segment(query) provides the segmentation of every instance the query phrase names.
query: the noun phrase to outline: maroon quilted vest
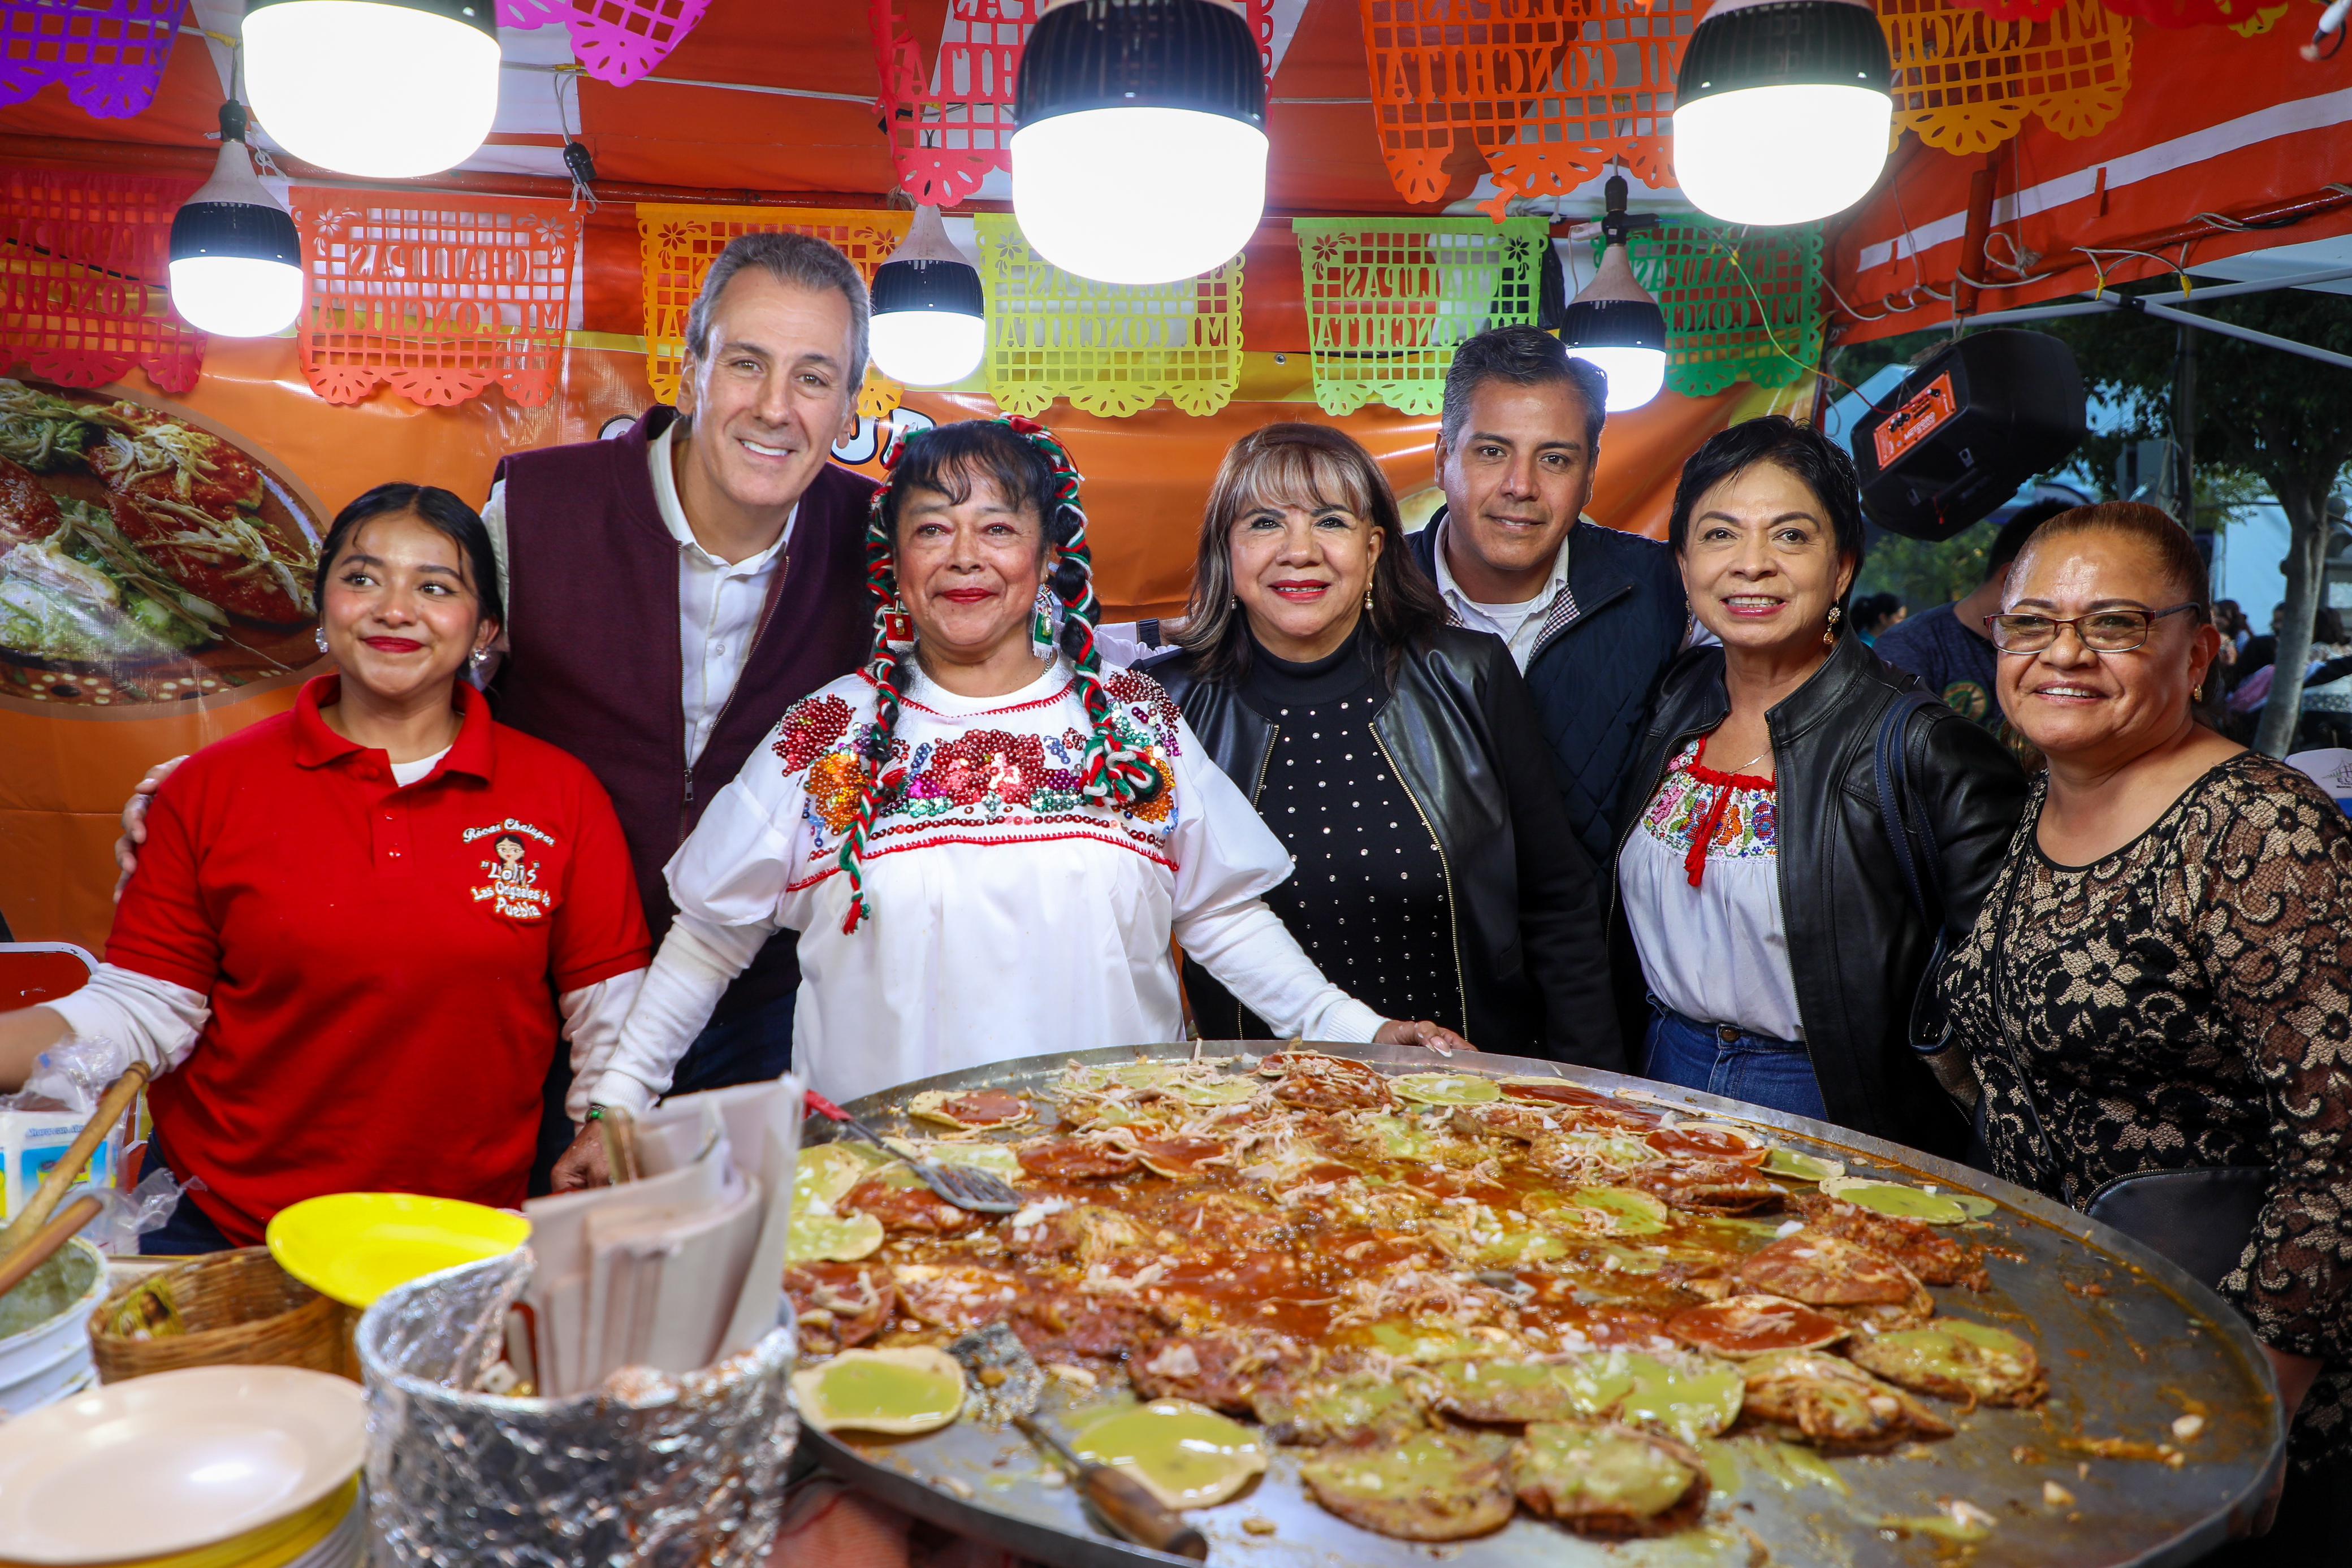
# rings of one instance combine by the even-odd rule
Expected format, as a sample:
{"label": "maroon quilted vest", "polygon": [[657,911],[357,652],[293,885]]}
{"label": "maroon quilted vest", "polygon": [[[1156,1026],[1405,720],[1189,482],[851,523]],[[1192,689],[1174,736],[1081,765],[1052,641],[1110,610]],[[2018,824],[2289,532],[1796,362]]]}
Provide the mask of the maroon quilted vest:
{"label": "maroon quilted vest", "polygon": [[[660,519],[649,470],[648,442],[678,416],[673,408],[657,404],[622,437],[514,454],[502,460],[509,558],[508,653],[492,689],[499,719],[580,757],[610,792],[627,839],[648,924],[657,941],[675,915],[661,872],[711,799],[731,779],[790,705],[865,663],[874,625],[865,583],[864,536],[873,482],[827,463],[803,494],[766,611],[740,680],[691,770],[685,766],[677,545]],[[793,992],[799,980],[793,936],[775,938],[719,1003],[717,1020]]]}

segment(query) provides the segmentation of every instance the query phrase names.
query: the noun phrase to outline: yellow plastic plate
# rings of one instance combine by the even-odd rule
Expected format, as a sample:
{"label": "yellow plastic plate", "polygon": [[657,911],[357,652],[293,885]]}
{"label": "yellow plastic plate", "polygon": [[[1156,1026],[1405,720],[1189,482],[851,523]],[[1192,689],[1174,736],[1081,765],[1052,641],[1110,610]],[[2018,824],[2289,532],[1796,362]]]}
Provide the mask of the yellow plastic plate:
{"label": "yellow plastic plate", "polygon": [[424,1275],[510,1252],[530,1238],[531,1224],[523,1217],[463,1201],[394,1193],[353,1193],[322,1196],[282,1209],[269,1223],[265,1236],[271,1254],[289,1274],[340,1302],[363,1309],[394,1288]]}
{"label": "yellow plastic plate", "polygon": [[[359,1481],[356,1476],[340,1490],[312,1507],[215,1545],[184,1553],[107,1564],[104,1568],[289,1568],[313,1552],[342,1526],[358,1503]],[[20,1568],[14,1560],[0,1557],[0,1568]]]}

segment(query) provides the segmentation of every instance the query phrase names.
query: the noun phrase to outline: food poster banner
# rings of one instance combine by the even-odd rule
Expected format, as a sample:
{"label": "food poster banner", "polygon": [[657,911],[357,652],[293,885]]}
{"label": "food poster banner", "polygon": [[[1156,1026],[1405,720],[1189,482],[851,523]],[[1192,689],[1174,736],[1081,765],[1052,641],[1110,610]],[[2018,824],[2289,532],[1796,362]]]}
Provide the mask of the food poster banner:
{"label": "food poster banner", "polygon": [[[528,410],[494,392],[436,409],[385,392],[352,406],[329,406],[307,387],[290,339],[212,341],[196,387],[173,397],[139,373],[95,392],[17,376],[0,379],[0,909],[17,941],[66,940],[100,951],[110,923],[120,804],[146,768],[287,708],[301,681],[324,670],[310,587],[318,544],[336,510],[373,485],[397,480],[440,485],[479,505],[505,453],[616,434],[652,402],[640,349],[573,347],[549,402]],[[1438,422],[1375,407],[1336,420],[1316,408],[1304,355],[1251,354],[1239,396],[1215,417],[1195,418],[1163,406],[1127,419],[1095,418],[1057,404],[1045,420],[1065,436],[1083,472],[1102,598],[1111,620],[1177,613],[1190,583],[1201,506],[1226,448],[1251,428],[1289,418],[1339,424],[1375,452],[1417,525],[1436,508],[1432,451]],[[1662,535],[1674,476],[1686,454],[1715,429],[1778,404],[1744,387],[1712,400],[1672,398],[1610,421],[1594,515],[1603,522]],[[897,416],[904,425],[985,416],[996,411],[984,393],[917,392]],[[879,476],[871,424],[835,451],[837,460]]]}

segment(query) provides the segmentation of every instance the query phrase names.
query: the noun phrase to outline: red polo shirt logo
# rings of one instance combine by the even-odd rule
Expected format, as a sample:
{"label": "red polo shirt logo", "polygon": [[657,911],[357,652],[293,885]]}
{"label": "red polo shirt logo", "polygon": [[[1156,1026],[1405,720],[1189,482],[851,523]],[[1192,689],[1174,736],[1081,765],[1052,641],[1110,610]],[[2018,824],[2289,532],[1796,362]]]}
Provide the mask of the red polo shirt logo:
{"label": "red polo shirt logo", "polygon": [[494,857],[479,862],[487,882],[469,890],[474,903],[490,903],[493,915],[512,920],[533,921],[544,919],[553,907],[552,894],[540,884],[541,870],[532,841],[552,848],[556,837],[534,826],[510,818],[500,823],[466,830],[462,838],[469,844],[487,840]]}

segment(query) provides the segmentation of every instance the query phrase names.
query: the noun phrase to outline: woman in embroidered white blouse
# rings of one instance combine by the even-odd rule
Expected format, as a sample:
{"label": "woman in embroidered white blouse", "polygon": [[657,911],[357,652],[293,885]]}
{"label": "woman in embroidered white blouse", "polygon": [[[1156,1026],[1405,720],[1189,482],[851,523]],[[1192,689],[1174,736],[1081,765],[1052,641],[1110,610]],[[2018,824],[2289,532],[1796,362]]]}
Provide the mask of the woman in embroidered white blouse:
{"label": "woman in embroidered white blouse", "polygon": [[[951,423],[917,437],[876,502],[868,574],[883,623],[870,665],[794,705],[776,728],[770,764],[748,763],[666,869],[679,914],[593,1096],[598,1103],[643,1108],[667,1088],[671,1068],[728,983],[776,928],[800,930],[797,1069],[818,1092],[846,1100],[908,1080],[1021,1056],[1180,1038],[1183,1020],[1171,938],[1271,1024],[1309,1038],[1469,1047],[1433,1023],[1385,1020],[1328,983],[1261,899],[1291,871],[1281,844],[1205,753],[1156,681],[1101,664],[1092,641],[1096,605],[1076,476],[1053,436],[1025,420]],[[593,1174],[597,1142],[584,1135],[557,1171],[559,1186]],[[1064,612],[1057,643],[1044,610],[1050,597]]]}

